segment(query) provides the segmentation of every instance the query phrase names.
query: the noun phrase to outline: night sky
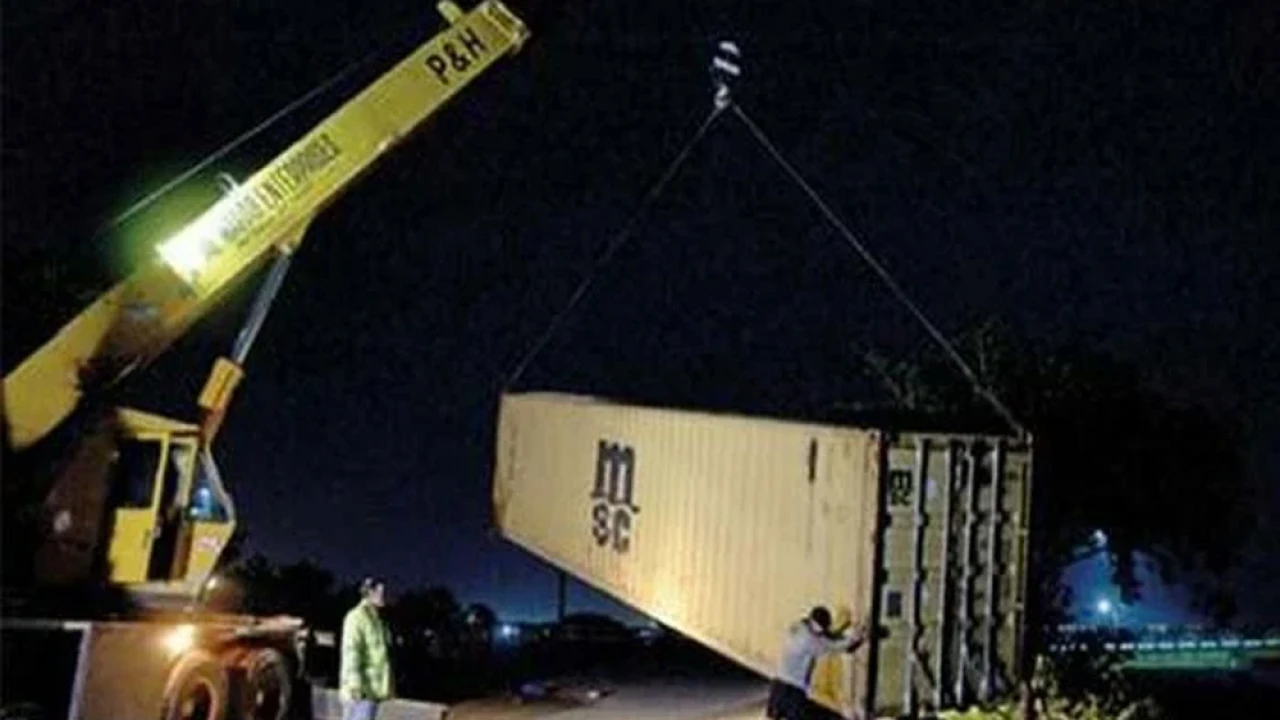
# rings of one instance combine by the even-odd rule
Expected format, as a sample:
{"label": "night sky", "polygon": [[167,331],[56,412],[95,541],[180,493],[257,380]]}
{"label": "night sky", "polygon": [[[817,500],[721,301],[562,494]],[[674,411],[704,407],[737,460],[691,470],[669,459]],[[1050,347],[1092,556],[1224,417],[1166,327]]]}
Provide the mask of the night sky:
{"label": "night sky", "polygon": [[[1152,383],[1243,424],[1251,473],[1270,518],[1253,550],[1246,610],[1280,607],[1280,375],[1277,210],[1280,206],[1280,16],[1269,2],[727,2],[509,3],[534,32],[521,55],[499,62],[316,221],[256,347],[217,451],[253,546],[280,560],[309,557],[345,576],[382,572],[398,587],[441,582],[512,617],[546,616],[556,598],[553,573],[485,532],[497,391],[671,157],[710,110],[709,58],[713,40],[728,35],[743,46],[747,75],[736,97],[938,323],[951,334],[990,316],[1043,341],[1084,343],[1145,364]],[[425,1],[101,2],[44,0],[4,12],[3,200],[5,368],[43,341],[95,291],[124,274],[158,239],[148,230],[227,172],[241,178],[443,23]],[[860,368],[865,351],[896,355],[920,346],[925,336],[734,120],[725,117],[515,389],[557,389],[668,404],[807,413],[841,402],[885,400]],[[158,363],[129,399],[161,411],[188,414],[214,354],[228,350],[248,293],[241,293]],[[99,233],[112,216],[369,52],[374,58],[318,100],[247,143],[131,223]],[[600,604],[580,593],[578,608]]]}

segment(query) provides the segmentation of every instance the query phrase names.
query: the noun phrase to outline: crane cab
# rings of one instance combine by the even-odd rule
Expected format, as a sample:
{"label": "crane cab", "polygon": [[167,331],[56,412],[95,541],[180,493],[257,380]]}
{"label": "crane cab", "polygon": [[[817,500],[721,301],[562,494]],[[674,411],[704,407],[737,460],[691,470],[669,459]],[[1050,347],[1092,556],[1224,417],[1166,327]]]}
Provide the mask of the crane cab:
{"label": "crane cab", "polygon": [[43,540],[36,556],[35,574],[40,581],[56,584],[74,583],[96,575],[144,600],[159,597],[192,599],[199,595],[235,528],[235,509],[198,426],[133,409],[119,408],[107,414],[92,433],[87,435],[59,473],[45,503]]}

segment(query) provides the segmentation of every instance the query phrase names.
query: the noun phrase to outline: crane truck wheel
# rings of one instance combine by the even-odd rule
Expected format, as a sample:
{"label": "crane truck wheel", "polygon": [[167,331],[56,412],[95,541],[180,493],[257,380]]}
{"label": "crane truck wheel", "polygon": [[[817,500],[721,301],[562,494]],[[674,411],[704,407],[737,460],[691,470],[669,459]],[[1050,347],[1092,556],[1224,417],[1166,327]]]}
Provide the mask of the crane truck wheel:
{"label": "crane truck wheel", "polygon": [[239,661],[244,674],[242,702],[246,720],[284,720],[289,716],[293,692],[293,677],[289,663],[281,652],[271,648],[260,648],[250,652]]}
{"label": "crane truck wheel", "polygon": [[164,695],[161,716],[163,720],[224,720],[228,719],[229,681],[227,669],[211,654],[201,651],[194,651],[182,658],[171,672]]}

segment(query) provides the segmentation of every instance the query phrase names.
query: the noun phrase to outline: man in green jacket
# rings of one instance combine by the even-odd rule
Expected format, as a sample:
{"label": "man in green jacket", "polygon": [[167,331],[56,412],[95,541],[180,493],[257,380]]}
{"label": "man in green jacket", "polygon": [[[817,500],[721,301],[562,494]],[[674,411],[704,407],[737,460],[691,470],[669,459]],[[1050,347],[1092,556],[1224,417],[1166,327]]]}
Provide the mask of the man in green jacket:
{"label": "man in green jacket", "polygon": [[342,627],[339,690],[344,707],[344,720],[374,720],[380,703],[391,698],[394,692],[390,658],[390,634],[380,614],[385,602],[385,585],[381,580],[366,578],[360,585],[361,601],[345,615]]}

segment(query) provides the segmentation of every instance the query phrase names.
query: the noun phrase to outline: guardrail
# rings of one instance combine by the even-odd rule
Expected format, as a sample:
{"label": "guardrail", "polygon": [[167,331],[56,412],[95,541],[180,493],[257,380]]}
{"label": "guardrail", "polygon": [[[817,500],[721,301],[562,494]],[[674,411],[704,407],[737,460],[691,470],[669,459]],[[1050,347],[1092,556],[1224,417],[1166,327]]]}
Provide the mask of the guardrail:
{"label": "guardrail", "polygon": [[1252,669],[1260,661],[1280,661],[1280,637],[1250,638],[1237,637],[1199,638],[1184,637],[1158,640],[1143,639],[1113,640],[1091,643],[1070,641],[1050,646],[1050,651],[1057,654],[1081,651],[1093,648],[1112,653],[1122,653],[1126,655],[1121,664],[1131,670],[1213,670],[1244,671]]}

